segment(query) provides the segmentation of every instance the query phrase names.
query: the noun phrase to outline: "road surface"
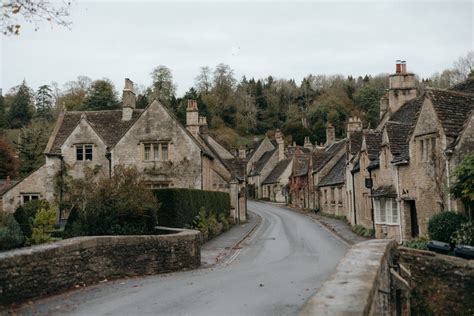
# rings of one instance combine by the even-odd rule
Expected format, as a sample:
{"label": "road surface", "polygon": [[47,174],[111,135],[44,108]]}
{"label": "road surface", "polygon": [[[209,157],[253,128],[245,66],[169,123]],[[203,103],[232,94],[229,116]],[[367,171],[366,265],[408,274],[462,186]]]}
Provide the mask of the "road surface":
{"label": "road surface", "polygon": [[191,271],[123,280],[105,283],[41,300],[25,306],[17,312],[21,314],[130,315],[287,315],[296,314],[302,307],[305,301],[313,295],[334,270],[337,264],[347,250],[347,246],[331,233],[308,217],[270,204],[249,201],[248,208],[261,217],[261,223],[251,235],[234,251],[220,263],[212,267]]}

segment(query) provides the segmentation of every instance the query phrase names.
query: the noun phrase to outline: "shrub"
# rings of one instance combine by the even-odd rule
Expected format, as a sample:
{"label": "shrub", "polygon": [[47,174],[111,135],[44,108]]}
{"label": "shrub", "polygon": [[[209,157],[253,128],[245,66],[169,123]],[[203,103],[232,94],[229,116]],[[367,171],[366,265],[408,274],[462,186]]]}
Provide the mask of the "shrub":
{"label": "shrub", "polygon": [[24,244],[25,238],[21,230],[20,226],[15,219],[13,215],[9,214],[0,214],[0,250],[7,250],[16,248],[20,247]]}
{"label": "shrub", "polygon": [[29,217],[26,212],[22,206],[20,206],[15,212],[13,216],[18,223],[25,237],[30,238],[32,235],[32,231],[31,222]]}
{"label": "shrub", "polygon": [[55,209],[50,208],[46,209],[43,208],[37,211],[33,224],[32,235],[29,241],[32,244],[40,244],[50,242],[52,241],[51,233],[54,229],[54,226],[56,222],[56,217],[57,213]]}
{"label": "shrub", "polygon": [[457,213],[444,211],[434,215],[429,221],[428,226],[428,233],[431,239],[447,243],[451,243],[453,234],[460,228],[461,224],[468,220],[462,215]]}
{"label": "shrub", "polygon": [[28,202],[21,206],[24,210],[29,218],[34,219],[36,215],[37,214],[35,213],[41,209],[48,209],[50,208],[50,204],[45,200],[33,200]]}
{"label": "shrub", "polygon": [[461,224],[460,228],[454,233],[452,237],[452,241],[454,244],[461,245],[465,245],[474,246],[474,223],[470,222],[466,222],[466,223]]}
{"label": "shrub", "polygon": [[155,196],[147,186],[136,168],[128,168],[121,166],[116,166],[112,178],[103,178],[95,182],[82,180],[74,181],[69,185],[68,202],[72,209],[64,233],[66,237],[100,235],[119,235],[154,234],[157,223],[157,212],[158,204]]}
{"label": "shrub", "polygon": [[365,228],[364,226],[360,225],[355,225],[352,227],[352,231],[358,235],[370,238],[375,236],[375,232],[373,228]]}
{"label": "shrub", "polygon": [[426,238],[422,237],[418,237],[411,240],[405,241],[403,242],[403,246],[410,248],[422,250],[426,250],[428,249],[427,246],[428,241]]}
{"label": "shrub", "polygon": [[158,214],[158,222],[163,226],[180,228],[185,227],[192,227],[197,216],[199,216],[202,209],[215,212],[218,218],[221,213],[227,217],[230,212],[230,199],[228,193],[222,192],[198,190],[194,189],[185,189],[174,188],[170,189],[160,189],[153,191],[160,202],[160,206]]}

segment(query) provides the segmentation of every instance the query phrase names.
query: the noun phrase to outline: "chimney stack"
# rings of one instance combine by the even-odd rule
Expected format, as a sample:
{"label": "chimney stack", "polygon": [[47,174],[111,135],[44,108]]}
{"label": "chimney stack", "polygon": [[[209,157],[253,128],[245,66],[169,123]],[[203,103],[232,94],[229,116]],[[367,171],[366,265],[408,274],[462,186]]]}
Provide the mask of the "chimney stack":
{"label": "chimney stack", "polygon": [[394,73],[398,74],[402,72],[401,61],[402,60],[396,60],[396,72]]}
{"label": "chimney stack", "polygon": [[133,112],[133,111],[136,107],[136,99],[133,82],[129,78],[125,78],[125,86],[123,90],[122,105],[122,120],[124,121],[128,121],[132,118]]}
{"label": "chimney stack", "polygon": [[275,139],[277,143],[278,148],[278,160],[279,162],[285,159],[284,150],[284,143],[283,136],[279,129],[277,129],[275,133]]}
{"label": "chimney stack", "polygon": [[200,124],[198,108],[196,100],[188,100],[188,103],[186,111],[186,127],[192,134],[196,136],[199,132],[200,128]]}
{"label": "chimney stack", "polygon": [[336,138],[335,137],[335,129],[333,125],[329,122],[328,122],[326,126],[326,142],[325,146],[327,147],[331,145],[335,142]]}
{"label": "chimney stack", "polygon": [[238,151],[238,158],[242,159],[246,159],[246,151],[245,147],[243,147],[241,146]]}
{"label": "chimney stack", "polygon": [[304,148],[307,148],[311,150],[311,151],[313,150],[313,146],[310,140],[309,136],[307,136],[306,138],[305,136],[304,143]]}
{"label": "chimney stack", "polygon": [[350,117],[348,122],[347,125],[347,136],[349,137],[351,133],[355,132],[362,131],[362,123],[361,119],[356,116],[352,117]]}
{"label": "chimney stack", "polygon": [[[382,112],[383,108],[387,108],[386,112],[394,113],[406,102],[416,97],[417,93],[416,89],[415,76],[413,73],[407,73],[406,61],[402,60],[396,60],[396,73],[389,76],[388,104],[388,107],[385,103],[381,103],[381,115],[383,114]],[[383,102],[387,102],[384,99]]]}

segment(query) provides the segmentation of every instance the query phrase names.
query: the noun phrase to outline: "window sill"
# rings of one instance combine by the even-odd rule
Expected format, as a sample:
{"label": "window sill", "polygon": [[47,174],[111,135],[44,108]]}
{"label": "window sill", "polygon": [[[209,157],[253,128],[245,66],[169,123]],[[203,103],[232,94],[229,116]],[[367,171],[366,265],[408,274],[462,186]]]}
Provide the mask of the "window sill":
{"label": "window sill", "polygon": [[377,222],[376,220],[375,224],[377,225],[386,226],[400,226],[400,224],[398,223],[391,223]]}

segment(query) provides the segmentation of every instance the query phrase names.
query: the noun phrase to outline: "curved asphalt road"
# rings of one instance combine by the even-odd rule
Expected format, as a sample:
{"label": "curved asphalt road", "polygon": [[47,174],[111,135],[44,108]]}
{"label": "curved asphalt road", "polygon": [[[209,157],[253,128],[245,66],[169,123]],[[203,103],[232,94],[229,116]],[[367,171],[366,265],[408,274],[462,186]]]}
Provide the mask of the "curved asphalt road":
{"label": "curved asphalt road", "polygon": [[219,264],[210,268],[178,273],[117,281],[90,287],[38,301],[19,310],[20,314],[129,315],[153,314],[158,315],[287,315],[295,314],[300,310],[307,299],[312,296],[333,271],[338,262],[346,252],[347,247],[333,235],[306,216],[273,205],[249,201],[249,209],[262,217],[262,223],[249,238],[242,243],[242,248],[233,253]]}

